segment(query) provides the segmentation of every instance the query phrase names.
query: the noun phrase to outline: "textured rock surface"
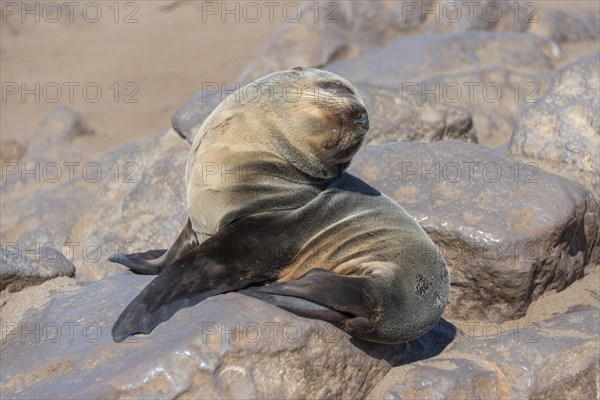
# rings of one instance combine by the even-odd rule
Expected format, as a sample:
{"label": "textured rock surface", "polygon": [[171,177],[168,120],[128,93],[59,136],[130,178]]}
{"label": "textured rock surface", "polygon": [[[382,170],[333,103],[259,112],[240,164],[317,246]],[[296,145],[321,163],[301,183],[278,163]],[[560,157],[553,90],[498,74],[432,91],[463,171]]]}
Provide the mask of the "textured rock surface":
{"label": "textured rock surface", "polygon": [[588,47],[593,47],[599,35],[600,18],[597,7],[590,2],[588,11],[559,9],[541,10],[539,3],[524,1],[509,2],[496,0],[474,1],[394,1],[380,0],[354,1],[330,1],[322,3],[320,9],[311,1],[299,3],[302,8],[299,20],[294,19],[283,25],[273,39],[240,76],[239,81],[245,83],[277,70],[300,66],[321,67],[334,61],[358,55],[365,51],[407,36],[471,32],[527,32],[562,43],[573,43],[586,42]]}
{"label": "textured rock surface", "polygon": [[64,105],[59,105],[54,108],[46,117],[42,122],[40,129],[28,146],[24,159],[28,160],[43,161],[56,161],[59,159],[77,154],[72,143],[77,137],[88,135],[92,135],[96,132],[90,127],[87,121],[76,111]]}
{"label": "textured rock surface", "polygon": [[39,284],[47,280],[61,276],[66,276],[73,277],[75,273],[75,268],[73,264],[62,255],[60,246],[48,246],[38,248],[25,254],[20,250],[27,250],[15,244],[2,244],[0,247],[0,291],[5,290],[12,292],[20,291],[25,287]]}
{"label": "textured rock surface", "polygon": [[[183,189],[183,175],[189,150],[183,140],[172,131],[164,136],[124,146],[117,151],[104,155],[80,151],[77,145],[67,140],[89,131],[85,122],[74,112],[63,107],[53,111],[42,125],[36,140],[29,148],[20,162],[3,166],[3,172],[9,171],[3,177],[1,206],[2,218],[0,237],[3,243],[13,244],[24,249],[58,249],[65,257],[76,264],[78,277],[85,280],[95,279],[120,269],[106,259],[115,252],[134,251],[142,245],[166,242],[161,247],[167,247],[185,221],[185,213],[176,214],[185,209],[185,196],[179,194]],[[178,216],[163,227],[161,218],[169,218],[174,215]],[[123,224],[131,225],[137,234],[131,233]],[[125,223],[124,216],[133,215]],[[112,231],[116,225],[120,231]],[[134,197],[123,199],[127,194]],[[160,196],[167,196],[163,202]],[[151,220],[159,221],[152,225]],[[134,241],[141,237],[140,243]]]}
{"label": "textured rock surface", "polygon": [[418,98],[429,101],[463,107],[471,112],[480,143],[493,147],[509,140],[514,121],[524,106],[539,99],[551,77],[562,52],[554,42],[534,35],[510,33],[467,33],[408,37],[394,42],[384,47],[368,51],[358,57],[329,64],[326,68],[355,82],[366,82],[390,88],[400,88]]}
{"label": "textured rock surface", "polygon": [[277,70],[300,66],[321,67],[333,61],[357,55],[366,50],[384,45],[389,42],[409,35],[461,32],[470,30],[519,32],[526,31],[530,23],[525,5],[494,0],[475,2],[464,2],[424,1],[408,1],[368,0],[356,1],[334,1],[322,2],[319,8],[315,6],[315,2],[307,1],[300,3],[302,10],[299,20],[288,21],[278,32],[269,44],[243,72],[238,80],[245,83]]}
{"label": "textured rock surface", "polygon": [[536,22],[530,25],[529,32],[537,35],[546,37],[558,42],[597,41],[600,37],[600,17],[598,14],[598,7],[591,2],[589,4],[589,10],[585,11],[574,11],[559,9],[545,11],[541,11],[535,16]]}
{"label": "textured rock surface", "polygon": [[443,253],[450,269],[452,292],[446,315],[452,318],[466,318],[485,319],[496,322],[523,316],[530,302],[546,291],[553,289],[561,290],[583,275],[588,262],[598,260],[598,206],[592,195],[575,182],[538,170],[534,164],[527,165],[510,160],[482,146],[456,141],[428,143],[403,142],[371,147],[359,151],[349,170],[400,203],[424,228]]}
{"label": "textured rock surface", "polygon": [[504,398],[549,398],[592,399],[598,396],[597,378],[600,373],[600,351],[598,339],[599,309],[593,309],[566,314],[541,323],[515,327],[511,330],[503,331],[492,325],[485,329],[486,335],[477,337],[466,335],[458,336],[456,341],[437,357],[394,369],[369,394],[368,399],[387,399]]}
{"label": "textured rock surface", "polygon": [[187,220],[187,213],[184,177],[189,148],[186,144],[173,130],[121,155],[117,162],[121,165],[132,163],[131,175],[117,181],[106,179],[98,189],[95,202],[79,215],[68,235],[68,241],[93,247],[94,252],[88,255],[83,250],[75,253],[74,261],[78,268],[77,276],[78,280],[95,280],[119,271],[123,271],[124,267],[108,262],[107,257],[120,252],[137,252],[151,249],[168,248],[175,239]]}
{"label": "textured rock surface", "polygon": [[430,333],[408,345],[386,346],[359,342],[328,324],[297,317],[280,309],[236,293],[213,297],[192,308],[184,309],[167,322],[160,325],[150,335],[134,337],[121,344],[115,344],[109,334],[112,324],[121,310],[152,278],[127,273],[111,277],[63,294],[56,294],[45,308],[30,311],[21,322],[3,321],[4,329],[10,330],[1,346],[2,372],[0,376],[3,398],[116,398],[149,397],[174,398],[178,396],[197,398],[357,398],[364,397],[377,381],[395,364],[410,362],[437,354],[454,336],[453,326],[442,322]]}
{"label": "textured rock surface", "polygon": [[539,163],[542,167],[571,179],[575,179],[598,196],[600,196],[600,55],[582,59],[559,70],[554,78],[550,87],[539,103],[527,109],[517,120],[509,148],[510,152],[519,158]]}
{"label": "textured rock surface", "polygon": [[193,142],[194,135],[204,121],[210,114],[227,95],[218,89],[210,92],[200,92],[196,94],[183,105],[177,109],[172,118],[172,126],[174,130],[190,144]]}
{"label": "textured rock surface", "polygon": [[100,155],[88,150],[84,151],[73,141],[76,137],[94,133],[78,113],[65,106],[58,106],[46,117],[35,137],[28,145],[27,149],[18,161],[2,162],[2,176],[0,210],[2,214],[2,223],[0,227],[0,239],[4,242],[18,242],[28,248],[53,243],[63,244],[68,230],[79,212],[90,205],[98,188],[98,182],[103,177],[114,172],[109,169],[114,166],[111,155]]}
{"label": "textured rock surface", "polygon": [[365,140],[365,145],[373,145],[403,140],[427,142],[454,139],[477,143],[477,138],[470,113],[464,109],[446,104],[440,104],[433,101],[422,101],[420,96],[413,93],[408,94],[400,89],[389,89],[374,85],[364,83],[357,84],[357,88],[369,112],[370,128]]}

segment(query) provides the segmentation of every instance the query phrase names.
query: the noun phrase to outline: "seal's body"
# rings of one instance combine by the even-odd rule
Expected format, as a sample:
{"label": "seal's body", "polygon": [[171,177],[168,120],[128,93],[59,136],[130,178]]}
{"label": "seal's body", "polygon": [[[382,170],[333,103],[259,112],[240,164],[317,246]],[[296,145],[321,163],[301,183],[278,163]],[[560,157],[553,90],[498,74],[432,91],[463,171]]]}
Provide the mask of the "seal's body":
{"label": "seal's body", "polygon": [[296,69],[272,74],[254,83],[254,87],[230,95],[203,124],[195,138],[186,171],[189,220],[171,249],[116,256],[112,260],[128,266],[136,272],[159,274],[123,312],[113,329],[113,339],[120,341],[137,332],[147,333],[181,308],[193,305],[212,295],[233,291],[261,299],[302,316],[323,319],[359,338],[380,343],[396,343],[410,340],[427,332],[440,318],[449,296],[448,273],[442,256],[423,230],[398,204],[360,180],[344,171],[361,144],[368,127],[366,110],[355,87],[335,74],[312,69]]}

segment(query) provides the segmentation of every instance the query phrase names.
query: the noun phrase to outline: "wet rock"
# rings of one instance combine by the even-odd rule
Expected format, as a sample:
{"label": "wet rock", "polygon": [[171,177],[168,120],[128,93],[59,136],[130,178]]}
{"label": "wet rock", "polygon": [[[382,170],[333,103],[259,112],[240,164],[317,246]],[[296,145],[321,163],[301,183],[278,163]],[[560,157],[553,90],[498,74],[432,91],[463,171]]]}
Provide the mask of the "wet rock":
{"label": "wet rock", "polygon": [[483,146],[456,141],[430,143],[400,142],[360,149],[349,170],[397,201],[420,223],[443,253],[449,266],[452,285],[450,301],[445,314],[451,318],[503,321],[524,315],[530,303],[547,290],[561,290],[583,275],[587,264],[598,261],[598,231],[599,211],[597,202],[589,192],[576,183],[540,170],[536,164],[525,164],[508,159]]}
{"label": "wet rock", "polygon": [[544,168],[571,179],[575,179],[596,195],[600,197],[600,117],[598,112],[600,108],[600,56],[596,56],[582,59],[559,70],[553,80],[549,89],[539,102],[526,110],[517,120],[509,148],[509,152],[520,159],[538,163]]}
{"label": "wet rock", "polygon": [[407,93],[399,89],[391,89],[369,84],[358,84],[357,88],[369,112],[370,128],[369,132],[365,139],[365,145],[371,145],[399,141],[418,141],[427,142],[454,139],[477,143],[477,136],[473,126],[472,118],[469,112],[459,107],[422,100],[420,95],[412,92]]}
{"label": "wet rock", "polygon": [[492,324],[484,336],[474,337],[465,332],[439,356],[394,369],[379,383],[366,398],[371,399],[393,399],[474,398],[596,398],[598,394],[597,378],[600,373],[598,336],[599,310],[594,309],[566,314],[541,323],[515,327],[509,331],[499,331]]}
{"label": "wet rock", "polygon": [[324,398],[363,398],[394,364],[400,364],[430,357],[441,352],[454,336],[453,326],[442,322],[429,334],[408,344],[393,346],[377,345],[358,341],[327,323],[301,318],[263,302],[235,293],[212,297],[193,307],[182,310],[148,335],[135,336],[120,344],[114,343],[110,335],[112,325],[123,308],[153,277],[128,274],[114,276],[67,293],[57,293],[45,308],[30,311],[22,321],[2,323],[7,333],[1,345],[2,372],[0,378],[3,395],[12,398],[113,398],[150,397],[173,398],[181,397],[206,398]]}
{"label": "wet rock", "polygon": [[[38,284],[57,277],[64,276],[73,277],[75,273],[75,268],[73,264],[62,255],[60,247],[55,247],[47,246],[43,248],[24,249],[16,244],[11,244],[5,243],[0,246],[0,291],[7,290],[11,292],[15,292],[19,291],[25,287]],[[33,258],[31,258],[26,254],[30,254]],[[22,251],[26,251],[25,255]]]}
{"label": "wet rock", "polygon": [[480,143],[493,147],[508,142],[516,118],[525,106],[538,100],[551,77],[562,54],[560,49],[554,42],[534,35],[510,33],[469,33],[408,37],[394,42],[384,47],[367,51],[358,57],[329,64],[326,68],[355,82],[365,82],[390,88],[400,88],[406,93],[428,101],[462,107],[471,112]]}
{"label": "wet rock", "polygon": [[[21,158],[26,150],[25,147],[18,142],[14,140],[8,140],[0,144],[0,162],[7,163],[14,162],[18,162]],[[4,174],[4,170],[2,170],[2,174]]]}
{"label": "wet rock", "polygon": [[151,249],[168,248],[175,239],[187,220],[187,213],[184,175],[190,148],[172,129],[162,136],[151,140],[125,152],[116,160],[116,164],[122,166],[124,172],[118,180],[110,176],[98,186],[95,201],[79,214],[68,234],[67,242],[78,244],[73,261],[78,267],[77,280],[95,280],[117,272],[124,271],[124,267],[108,262],[107,258],[115,253],[126,252],[138,252]]}

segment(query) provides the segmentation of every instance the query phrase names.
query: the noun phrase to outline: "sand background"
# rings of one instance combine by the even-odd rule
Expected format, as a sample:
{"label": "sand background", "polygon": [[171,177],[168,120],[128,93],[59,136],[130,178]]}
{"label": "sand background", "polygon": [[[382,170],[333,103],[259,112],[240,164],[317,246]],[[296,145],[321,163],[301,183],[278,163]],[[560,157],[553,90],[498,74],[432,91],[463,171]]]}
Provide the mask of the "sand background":
{"label": "sand background", "polygon": [[[3,85],[3,97],[0,106],[0,138],[4,140],[15,139],[25,144],[36,132],[46,114],[58,104],[66,104],[81,113],[95,131],[96,135],[77,139],[78,144],[104,150],[115,148],[129,140],[158,133],[168,128],[173,111],[206,84],[232,85],[242,70],[260,51],[284,22],[282,11],[288,1],[276,2],[272,20],[266,12],[255,22],[245,19],[243,11],[238,22],[233,15],[223,15],[221,8],[213,15],[206,2],[196,0],[94,1],[79,1],[72,11],[64,9],[58,22],[51,22],[57,15],[52,8],[40,9],[38,23],[35,14],[22,16],[23,3],[1,0],[2,14],[0,34],[0,80]],[[596,0],[583,1],[537,1],[540,10],[555,8],[578,9],[597,8]],[[23,95],[22,87],[33,89],[39,84],[39,100],[32,94]],[[19,85],[18,94],[9,95],[6,89],[14,84]],[[246,3],[229,1],[227,7],[242,7]],[[8,3],[18,4],[17,14],[13,13]],[[38,3],[41,8],[43,3],[30,1],[30,10]],[[103,15],[97,18],[95,13],[98,5]],[[222,7],[223,2],[208,2]],[[95,89],[99,87],[102,92],[98,97]]]}

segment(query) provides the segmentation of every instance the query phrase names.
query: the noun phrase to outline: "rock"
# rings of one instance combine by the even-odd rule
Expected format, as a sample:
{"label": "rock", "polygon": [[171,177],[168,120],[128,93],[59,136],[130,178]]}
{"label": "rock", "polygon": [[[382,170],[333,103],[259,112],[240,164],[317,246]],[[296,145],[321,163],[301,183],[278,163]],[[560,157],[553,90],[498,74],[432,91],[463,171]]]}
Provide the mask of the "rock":
{"label": "rock", "polygon": [[71,143],[77,138],[83,136],[92,135],[96,132],[90,127],[87,121],[76,111],[65,105],[60,105],[52,109],[42,122],[40,129],[33,137],[24,156],[24,159],[35,161],[56,161],[60,159],[64,156],[72,156],[79,153],[74,149],[77,149]]}
{"label": "rock", "polygon": [[401,16],[402,2],[370,1],[335,1],[320,3],[305,1],[295,5],[298,10],[299,19],[288,20],[265,48],[244,70],[237,81],[247,83],[273,72],[298,66],[313,67],[322,67],[335,60],[358,54],[364,49],[378,46],[418,25],[420,20],[420,15]]}
{"label": "rock", "polygon": [[[172,202],[157,203],[161,194],[169,195],[169,176],[184,174],[185,164],[180,163],[178,168],[164,164],[173,160],[162,151],[175,151],[173,146],[163,145],[161,140],[180,144],[184,161],[188,151],[184,142],[172,131],[164,136],[138,141],[134,144],[128,144],[113,152],[101,156],[92,152],[81,152],[76,145],[51,136],[64,132],[64,124],[59,122],[46,124],[38,136],[38,143],[32,151],[28,151],[21,162],[8,165],[14,169],[3,175],[1,211],[2,223],[0,230],[0,240],[15,244],[26,249],[52,247],[60,248],[64,256],[78,265],[77,275],[84,279],[88,270],[102,276],[104,270],[116,272],[120,270],[106,259],[115,252],[131,251],[137,247],[126,247],[135,235],[122,237],[115,233],[116,240],[100,241],[105,237],[99,233],[106,229],[106,221],[115,221],[114,213],[119,201],[103,197],[102,190],[120,185],[123,191],[136,189],[138,194],[135,202],[124,207],[131,210],[132,204],[138,204],[146,210],[140,221],[148,222],[150,226],[147,230],[131,221],[120,222],[138,230],[137,237],[146,235],[161,237],[161,233],[152,234],[152,229],[160,230],[170,242],[186,219],[170,221],[170,227],[153,226],[149,221],[155,217],[160,218],[176,209],[185,209],[185,196]],[[155,176],[149,181],[142,181],[143,167],[164,158],[160,178]],[[110,217],[101,214],[104,219],[88,217],[89,226],[74,225],[89,214],[91,209],[97,210],[96,203],[103,204],[108,207],[105,211]],[[164,189],[164,192],[152,192],[152,186]],[[123,233],[130,234],[129,230],[122,228]],[[150,244],[155,243],[155,239],[149,239]]]}
{"label": "rock", "polygon": [[[7,163],[16,162],[20,161],[21,158],[26,150],[25,147],[18,142],[14,140],[9,140],[0,144],[0,162]],[[4,174],[4,169],[2,169],[2,174]]]}
{"label": "rock", "polygon": [[[25,169],[16,172],[22,180],[16,181],[14,187],[2,188],[2,202],[0,207],[2,212],[2,226],[0,230],[0,239],[4,242],[15,242],[27,248],[37,246],[41,247],[56,243],[64,247],[63,254],[71,260],[71,249],[77,252],[92,251],[95,247],[93,243],[91,249],[79,240],[72,242],[67,241],[68,233],[79,216],[87,212],[94,203],[101,184],[105,180],[121,179],[133,172],[133,168],[110,161],[104,160],[85,162],[69,160],[37,164],[40,168],[30,170],[35,172],[30,175],[21,174]],[[61,176],[54,180],[59,175],[52,175],[51,179],[46,179],[51,175],[45,175],[45,171],[54,174],[56,170]],[[29,168],[34,164],[28,164]]]}
{"label": "rock", "polygon": [[483,146],[456,141],[430,143],[400,142],[366,148],[359,151],[349,170],[398,202],[420,223],[442,252],[448,264],[452,285],[450,300],[445,315],[450,318],[486,320],[498,322],[523,316],[531,302],[547,290],[561,290],[583,275],[587,264],[599,261],[599,209],[595,198],[580,185],[561,177],[544,172],[534,164],[524,164],[506,158]]}
{"label": "rock", "polygon": [[[42,121],[40,128],[28,143],[26,149],[17,143],[9,143],[5,150],[3,143],[2,158],[3,162],[2,171],[2,189],[11,190],[15,186],[21,184],[38,184],[45,181],[40,176],[45,168],[53,171],[46,171],[53,179],[56,174],[56,168],[48,166],[63,162],[72,162],[99,161],[99,155],[88,149],[84,151],[72,142],[77,137],[94,134],[94,131],[79,113],[64,105],[60,105],[54,108]],[[3,159],[6,152],[8,157],[13,159]],[[27,175],[26,171],[35,171]]]}
{"label": "rock", "polygon": [[551,86],[539,102],[526,110],[517,120],[510,143],[509,152],[520,159],[539,163],[541,167],[579,182],[597,196],[600,196],[600,117],[598,112],[600,108],[600,54],[571,64],[559,70],[552,81]]}
{"label": "rock", "polygon": [[472,114],[480,143],[493,147],[509,141],[514,121],[525,105],[537,101],[550,79],[562,54],[560,49],[553,41],[528,34],[504,33],[468,33],[409,37],[393,42],[386,46],[364,52],[361,56],[332,63],[325,68],[355,82],[365,82],[389,88],[400,88],[408,95],[434,102],[463,107]]}
{"label": "rock", "polygon": [[[0,291],[7,290],[11,292],[16,292],[21,290],[25,287],[38,284],[57,277],[64,276],[73,277],[75,273],[75,268],[73,264],[62,255],[60,247],[47,246],[30,249],[25,249],[13,243],[3,243],[0,247]],[[27,256],[26,254],[31,254],[33,259]],[[22,251],[26,251],[25,255]]]}
{"label": "rock", "polygon": [[173,115],[171,123],[174,130],[191,145],[195,134],[205,120],[220,103],[226,97],[226,93],[220,90],[215,89],[208,92],[200,92],[196,94],[183,105],[179,107]]}
{"label": "rock", "polygon": [[462,108],[446,104],[441,104],[430,101],[422,101],[420,96],[410,92],[410,95],[399,89],[390,89],[365,83],[356,86],[369,112],[370,128],[365,140],[365,145],[373,145],[397,141],[419,141],[426,142],[454,139],[477,143],[477,138],[470,113]]}
{"label": "rock", "polygon": [[95,132],[83,118],[79,113],[63,105],[59,105],[52,110],[50,114],[43,123],[43,129],[48,131],[41,134],[43,137],[61,138],[67,141],[71,141],[81,136],[93,135]]}
{"label": "rock", "polygon": [[358,55],[367,50],[381,46],[398,39],[412,35],[460,32],[468,30],[490,30],[514,32],[521,32],[526,30],[528,26],[527,14],[518,2],[510,3],[494,0],[487,0],[482,2],[406,1],[371,0],[367,1],[331,1],[319,3],[308,1],[297,4],[299,18],[289,18],[267,46],[244,70],[238,80],[243,83],[247,83],[269,73],[298,66],[315,67],[322,67],[334,61]]}
{"label": "rock", "polygon": [[125,397],[198,398],[325,398],[363,398],[392,366],[430,357],[441,352],[455,335],[452,325],[442,322],[429,334],[408,344],[393,346],[379,345],[358,341],[329,324],[299,317],[263,302],[235,293],[212,297],[193,307],[182,310],[168,321],[160,325],[149,335],[135,336],[119,344],[113,342],[110,333],[112,325],[123,308],[153,278],[126,273],[114,276],[69,292],[55,294],[47,306],[29,312],[21,322],[3,321],[3,329],[7,331],[1,346],[0,360],[3,366],[0,378],[3,396],[13,398],[121,398]]}
{"label": "rock", "polygon": [[379,383],[366,398],[371,399],[387,399],[482,398],[596,398],[598,394],[597,378],[600,373],[598,339],[599,309],[593,309],[562,315],[541,323],[515,327],[509,331],[498,330],[492,323],[482,330],[487,333],[478,337],[466,334],[461,335],[439,356],[394,369]]}
{"label": "rock", "polygon": [[557,9],[551,10],[542,10],[539,14],[535,16],[537,22],[530,24],[529,32],[541,36],[560,42],[597,41],[600,37],[600,19],[597,7],[594,9],[579,11]]}
{"label": "rock", "polygon": [[187,220],[187,204],[184,179],[189,147],[172,129],[162,136],[148,141],[120,154],[115,164],[122,166],[126,172],[118,180],[106,179],[98,186],[95,201],[79,213],[67,237],[68,242],[77,244],[74,261],[78,267],[77,279],[83,281],[100,279],[110,274],[123,271],[124,267],[108,262],[108,256],[122,252],[138,252],[151,249],[168,248],[175,239]]}

